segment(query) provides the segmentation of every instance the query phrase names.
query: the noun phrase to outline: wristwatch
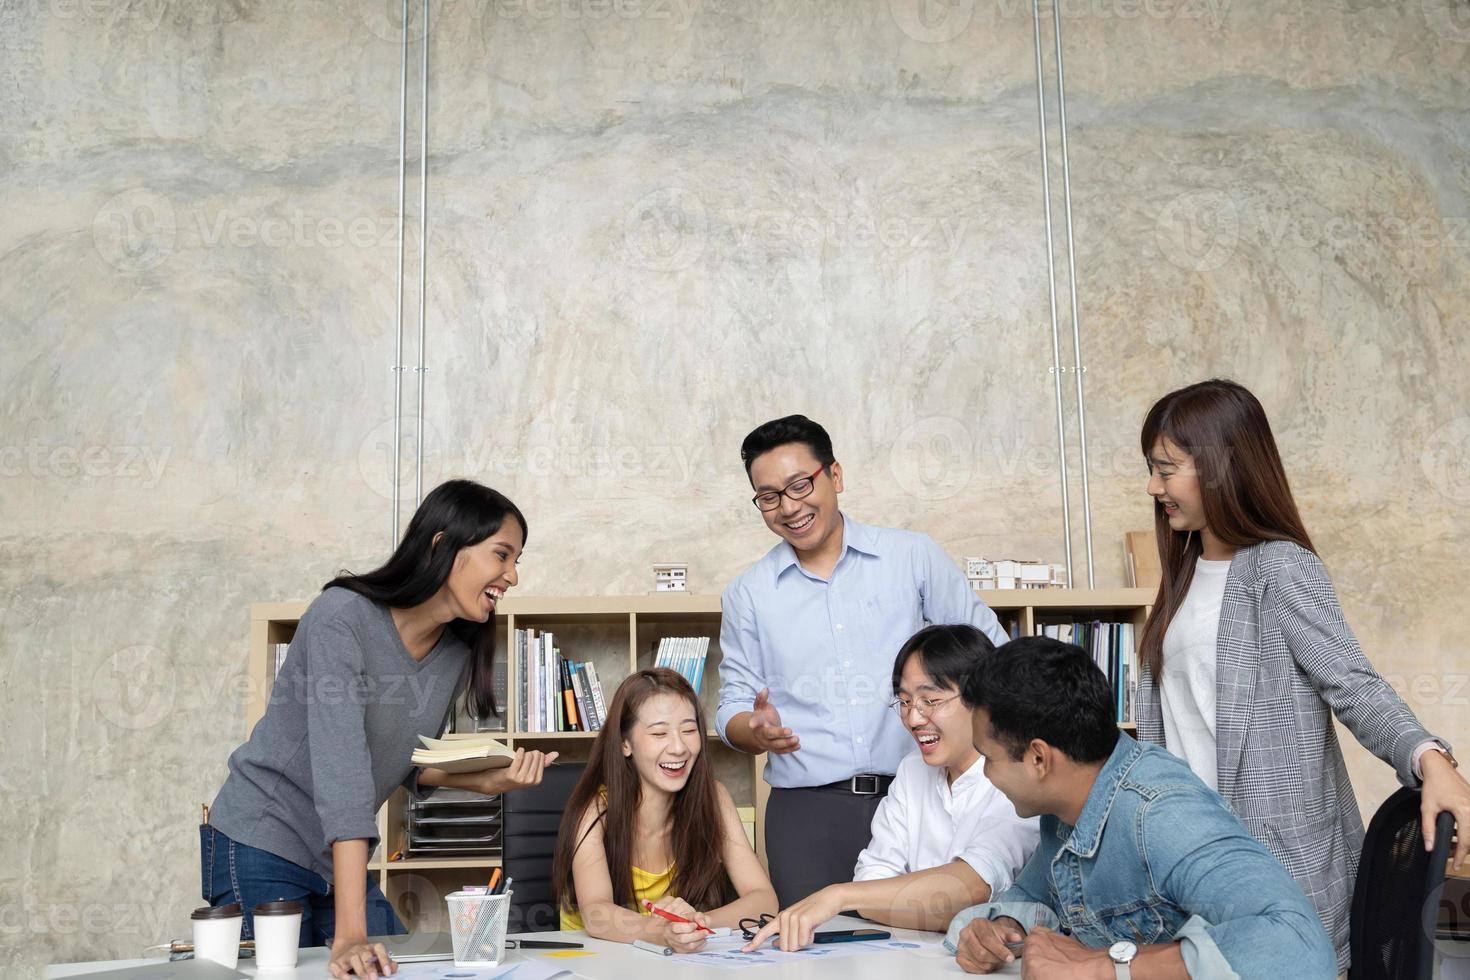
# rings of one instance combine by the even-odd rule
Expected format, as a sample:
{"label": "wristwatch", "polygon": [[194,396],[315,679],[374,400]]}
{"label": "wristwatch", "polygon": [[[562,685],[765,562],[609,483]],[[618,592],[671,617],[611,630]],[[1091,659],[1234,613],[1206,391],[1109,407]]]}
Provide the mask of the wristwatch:
{"label": "wristwatch", "polygon": [[1137,944],[1125,940],[1114,943],[1108,950],[1109,959],[1114,963],[1116,980],[1131,980],[1131,973],[1130,964],[1137,955],[1138,951]]}

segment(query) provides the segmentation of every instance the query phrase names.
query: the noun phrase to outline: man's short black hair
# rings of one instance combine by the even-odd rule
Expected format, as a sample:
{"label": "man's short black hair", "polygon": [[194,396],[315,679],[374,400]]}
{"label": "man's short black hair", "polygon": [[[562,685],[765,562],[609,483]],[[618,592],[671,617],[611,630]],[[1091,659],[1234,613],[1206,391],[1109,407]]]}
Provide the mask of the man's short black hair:
{"label": "man's short black hair", "polygon": [[902,673],[910,657],[918,653],[925,672],[941,687],[962,691],[966,680],[979,658],[995,651],[994,643],[982,632],[970,624],[932,625],[919,630],[904,643],[895,660],[892,675],[892,688],[896,696],[902,684]]}
{"label": "man's short black hair", "polygon": [[791,443],[801,443],[807,446],[824,469],[835,461],[831,438],[822,426],[803,415],[795,414],[763,423],[746,436],[741,446],[740,454],[748,477],[755,458],[779,446]]}
{"label": "man's short black hair", "polygon": [[1013,640],[976,662],[960,691],[966,707],[986,709],[997,740],[1007,747],[1013,759],[1019,760],[1032,739],[1040,739],[1079,763],[1095,763],[1108,759],[1118,740],[1113,692],[1105,674],[1079,646],[1044,637],[1027,637]]}

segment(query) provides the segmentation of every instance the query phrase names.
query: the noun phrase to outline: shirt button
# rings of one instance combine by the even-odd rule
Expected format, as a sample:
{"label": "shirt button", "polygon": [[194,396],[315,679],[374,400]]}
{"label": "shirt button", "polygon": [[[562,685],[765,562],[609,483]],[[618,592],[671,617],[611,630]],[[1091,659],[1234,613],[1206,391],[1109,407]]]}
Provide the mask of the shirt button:
{"label": "shirt button", "polygon": [[842,664],[844,668],[850,667],[850,661],[843,661]]}
{"label": "shirt button", "polygon": [[840,631],[844,628],[841,624],[837,624],[835,627],[836,630]]}
{"label": "shirt button", "polygon": [[859,736],[855,738],[855,742],[859,744],[860,744],[864,741],[863,737]]}
{"label": "shirt button", "polygon": [[856,699],[851,699],[849,702],[850,705],[855,706],[857,703]]}

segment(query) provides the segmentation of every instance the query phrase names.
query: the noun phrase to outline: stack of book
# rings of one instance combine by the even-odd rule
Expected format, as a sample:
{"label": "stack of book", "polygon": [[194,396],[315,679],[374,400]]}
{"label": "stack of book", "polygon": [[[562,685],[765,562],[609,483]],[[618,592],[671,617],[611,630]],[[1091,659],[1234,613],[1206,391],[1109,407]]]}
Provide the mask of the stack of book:
{"label": "stack of book", "polygon": [[1116,720],[1121,723],[1133,721],[1134,705],[1139,667],[1134,626],[1130,623],[1089,622],[1059,622],[1038,624],[1038,632],[1042,635],[1080,646],[1108,676],[1114,695]]}
{"label": "stack of book", "polygon": [[277,677],[286,659],[289,649],[289,643],[277,643],[271,645],[271,655],[272,677]]}
{"label": "stack of book", "polygon": [[574,661],[564,657],[556,646],[553,633],[516,629],[514,639],[514,646],[520,678],[517,729],[526,732],[551,732],[600,731],[605,720],[606,707],[603,689],[594,664]]}
{"label": "stack of book", "polygon": [[666,637],[661,639],[655,658],[654,666],[668,668],[677,672],[687,680],[697,694],[700,690],[710,639],[707,635],[697,637]]}

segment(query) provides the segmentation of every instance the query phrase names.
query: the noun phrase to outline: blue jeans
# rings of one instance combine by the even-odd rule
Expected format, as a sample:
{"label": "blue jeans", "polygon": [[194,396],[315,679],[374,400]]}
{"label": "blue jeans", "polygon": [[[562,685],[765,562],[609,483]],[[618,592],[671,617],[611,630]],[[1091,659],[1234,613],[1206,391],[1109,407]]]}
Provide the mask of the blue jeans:
{"label": "blue jeans", "polygon": [[[200,825],[202,898],[212,906],[240,902],[244,912],[242,939],[254,939],[252,911],[259,903],[277,900],[296,900],[302,904],[303,910],[299,943],[303,947],[330,945],[335,930],[335,910],[330,881],[321,875],[267,851],[236,842],[213,827]],[[381,890],[370,876],[367,883],[366,896],[367,932],[371,936],[404,934],[406,930]]]}

